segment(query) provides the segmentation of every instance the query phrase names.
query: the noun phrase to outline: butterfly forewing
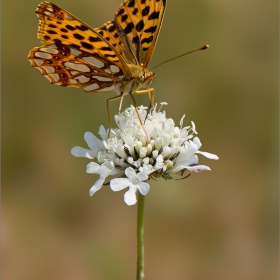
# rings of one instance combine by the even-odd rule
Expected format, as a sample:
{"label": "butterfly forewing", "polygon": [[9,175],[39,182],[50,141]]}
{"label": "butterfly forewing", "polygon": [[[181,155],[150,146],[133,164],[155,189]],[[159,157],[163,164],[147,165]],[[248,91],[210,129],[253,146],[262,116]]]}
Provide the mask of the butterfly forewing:
{"label": "butterfly forewing", "polygon": [[143,64],[144,68],[147,66],[153,53],[158,36],[164,14],[166,4],[166,0],[125,0],[121,5],[117,11],[115,15],[115,21],[120,28],[120,35],[125,44],[130,46],[126,48],[133,50],[132,51],[139,64]]}
{"label": "butterfly forewing", "polygon": [[127,50],[122,42],[117,29],[117,26],[116,26],[114,21],[108,21],[101,26],[97,28],[94,28],[94,32],[95,31],[108,41],[118,52],[124,59],[128,64],[130,62],[126,57]]}
{"label": "butterfly forewing", "polygon": [[43,2],[37,7],[36,13],[40,20],[38,34],[39,39],[44,43],[49,45],[54,44],[63,44],[81,51],[83,51],[103,57],[122,68],[126,74],[129,73],[129,70],[121,57],[111,44],[107,42],[104,38],[90,27],[68,12],[49,2]]}

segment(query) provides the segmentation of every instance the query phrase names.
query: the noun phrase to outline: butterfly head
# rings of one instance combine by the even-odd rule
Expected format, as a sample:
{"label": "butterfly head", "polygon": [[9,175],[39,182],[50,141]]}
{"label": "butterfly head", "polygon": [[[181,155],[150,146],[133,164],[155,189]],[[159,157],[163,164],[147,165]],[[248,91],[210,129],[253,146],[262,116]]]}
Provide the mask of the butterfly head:
{"label": "butterfly head", "polygon": [[135,80],[137,81],[138,85],[138,89],[143,88],[148,88],[151,84],[156,74],[147,69],[142,66],[136,65],[130,65],[134,79]]}
{"label": "butterfly head", "polygon": [[138,83],[139,81],[139,84],[143,85],[143,86],[148,88],[152,83],[155,77],[155,73],[152,72],[147,69],[145,69],[145,70],[139,78]]}

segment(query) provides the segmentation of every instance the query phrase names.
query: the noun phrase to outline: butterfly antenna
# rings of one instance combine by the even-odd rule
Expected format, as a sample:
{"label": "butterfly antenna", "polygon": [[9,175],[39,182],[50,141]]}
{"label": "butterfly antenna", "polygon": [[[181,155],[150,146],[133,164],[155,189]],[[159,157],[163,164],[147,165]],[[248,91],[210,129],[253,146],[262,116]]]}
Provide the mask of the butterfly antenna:
{"label": "butterfly antenna", "polygon": [[165,61],[161,63],[150,69],[151,70],[155,69],[157,67],[170,61],[174,60],[178,58],[194,52],[207,49],[209,48],[209,45],[204,45],[203,47],[199,48],[183,54],[178,56]]}

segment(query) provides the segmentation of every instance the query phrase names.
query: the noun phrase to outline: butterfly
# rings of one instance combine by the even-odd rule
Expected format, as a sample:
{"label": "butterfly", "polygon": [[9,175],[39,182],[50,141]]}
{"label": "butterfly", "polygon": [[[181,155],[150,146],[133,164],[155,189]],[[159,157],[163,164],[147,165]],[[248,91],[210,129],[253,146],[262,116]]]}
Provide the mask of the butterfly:
{"label": "butterfly", "polygon": [[166,5],[166,0],[125,0],[116,12],[114,20],[105,23],[97,28],[92,28],[68,12],[49,2],[41,2],[36,11],[39,21],[38,37],[44,45],[33,49],[29,53],[28,58],[32,66],[40,70],[43,75],[52,83],[63,86],[83,88],[85,92],[106,92],[115,91],[118,96],[107,99],[107,107],[110,100],[121,98],[119,112],[121,107],[123,96],[127,95],[148,93],[152,106],[154,101],[154,90],[150,86],[156,74],[146,68],[153,54],[161,27]]}

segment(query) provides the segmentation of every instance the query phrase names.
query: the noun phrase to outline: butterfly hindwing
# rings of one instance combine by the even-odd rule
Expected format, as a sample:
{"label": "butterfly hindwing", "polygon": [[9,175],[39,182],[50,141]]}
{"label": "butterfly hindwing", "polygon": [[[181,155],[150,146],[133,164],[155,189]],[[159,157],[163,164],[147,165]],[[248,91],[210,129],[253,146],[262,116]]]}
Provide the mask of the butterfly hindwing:
{"label": "butterfly hindwing", "polygon": [[93,55],[83,51],[79,51],[66,45],[61,44],[57,45],[53,44],[35,48],[29,52],[29,59],[33,67],[39,69],[44,76],[49,79],[51,83],[57,84],[63,86],[81,87],[86,91],[97,92],[110,91],[114,90],[115,85],[123,75],[123,72],[121,68],[105,59],[96,55]]}

